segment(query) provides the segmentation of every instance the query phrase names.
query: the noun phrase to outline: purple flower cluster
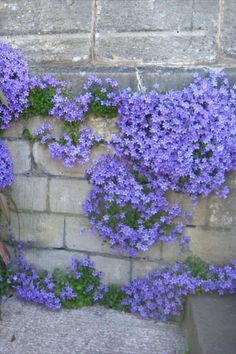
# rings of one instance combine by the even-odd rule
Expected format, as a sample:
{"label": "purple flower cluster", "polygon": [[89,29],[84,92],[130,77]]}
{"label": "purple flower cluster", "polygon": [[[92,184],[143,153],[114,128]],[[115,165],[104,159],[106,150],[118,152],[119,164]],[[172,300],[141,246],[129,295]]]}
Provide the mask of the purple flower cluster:
{"label": "purple flower cluster", "polygon": [[73,132],[73,137],[69,133],[65,133],[61,136],[57,137],[52,134],[53,128],[50,124],[43,124],[35,133],[35,137],[39,138],[41,143],[48,145],[50,154],[53,159],[63,160],[63,164],[68,168],[72,168],[76,164],[84,164],[89,161],[91,151],[94,144],[99,142],[101,138],[95,136],[93,130],[85,126],[79,127],[76,133]]}
{"label": "purple flower cluster", "polygon": [[24,61],[20,52],[12,48],[6,44],[0,43],[0,89],[2,90],[7,102],[7,105],[0,101],[0,114],[1,118],[0,123],[0,130],[5,130],[10,127],[11,123],[19,118],[21,113],[28,105],[28,100],[30,79],[28,69],[28,64]]}
{"label": "purple flower cluster", "polygon": [[178,205],[170,205],[163,192],[159,189],[153,188],[152,184],[135,172],[129,164],[116,156],[105,155],[94,166],[87,170],[87,175],[90,182],[93,186],[92,190],[84,204],[84,208],[85,214],[89,217],[93,227],[97,229],[102,238],[110,243],[111,247],[115,250],[119,250],[132,256],[136,256],[139,251],[146,251],[154,244],[159,241],[169,243],[178,240],[183,243],[181,236],[185,225],[181,222],[174,222],[176,218],[184,218],[185,214]]}
{"label": "purple flower cluster", "polygon": [[78,96],[74,99],[69,98],[66,94],[64,94],[62,89],[57,89],[56,95],[54,96],[53,101],[54,105],[50,112],[49,113],[55,117],[59,119],[61,119],[67,122],[80,122],[84,121],[85,117],[85,113],[89,111],[89,105],[92,98],[92,96],[90,93],[86,93],[83,95]]}
{"label": "purple flower cluster", "polygon": [[52,88],[56,88],[59,90],[61,90],[67,86],[67,82],[65,81],[59,81],[55,79],[52,75],[48,74],[45,75],[41,77],[32,77],[30,78],[29,89],[32,90],[36,88],[37,87],[43,90],[47,89],[48,87]]}
{"label": "purple flower cluster", "polygon": [[230,88],[228,80],[224,74],[211,71],[203,78],[196,74],[193,83],[184,89],[177,91],[170,91],[165,94],[160,94],[156,92],[134,93],[129,90],[121,92],[121,102],[119,106],[120,122],[119,120],[120,135],[115,138],[116,152],[122,157],[132,161],[136,169],[151,179],[155,179],[160,188],[164,190],[169,189],[182,192],[194,196],[206,196],[220,188],[225,181],[226,173],[235,169],[236,147],[236,119],[235,115],[236,101],[235,88]]}
{"label": "purple flower cluster", "polygon": [[195,276],[193,276],[187,265],[181,263],[177,263],[172,266],[164,266],[159,270],[153,272],[147,275],[145,279],[134,279],[128,286],[123,287],[126,297],[122,304],[129,306],[132,312],[138,313],[145,318],[152,318],[156,319],[167,320],[173,317],[180,316],[183,310],[185,300],[187,295],[194,294],[200,291],[209,292],[217,292],[221,295],[226,294],[236,294],[236,261],[232,261],[229,265],[223,267],[209,266],[209,279],[205,280]]}
{"label": "purple flower cluster", "polygon": [[[80,261],[75,259],[72,260],[71,268],[69,272],[65,273],[61,272],[57,273],[56,271],[52,273],[45,272],[41,273],[37,271],[34,267],[26,262],[22,250],[22,245],[18,243],[17,247],[18,251],[17,266],[17,271],[10,276],[9,281],[19,297],[26,301],[44,305],[50,309],[55,310],[59,310],[64,305],[77,305],[77,301],[83,303],[84,297],[86,302],[89,295],[93,297],[85,304],[89,305],[102,299],[107,290],[107,287],[101,284],[102,273],[95,271],[93,263],[87,258]],[[78,289],[82,289],[87,288],[84,292]]]}
{"label": "purple flower cluster", "polygon": [[13,163],[10,155],[8,149],[2,140],[0,140],[0,190],[10,186],[12,185],[14,179],[13,170]]}

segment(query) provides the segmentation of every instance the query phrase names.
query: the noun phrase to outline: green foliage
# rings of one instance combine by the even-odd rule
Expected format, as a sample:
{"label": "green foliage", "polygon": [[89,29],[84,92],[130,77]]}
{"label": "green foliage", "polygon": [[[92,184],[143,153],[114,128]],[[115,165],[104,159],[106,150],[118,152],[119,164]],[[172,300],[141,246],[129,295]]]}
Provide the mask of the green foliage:
{"label": "green foliage", "polygon": [[186,258],[185,262],[188,266],[192,273],[194,277],[198,277],[202,279],[207,280],[209,276],[209,265],[204,261],[200,258],[196,256],[190,256]]}
{"label": "green foliage", "polygon": [[[66,273],[58,269],[54,270],[53,275],[53,279],[56,286],[54,292],[56,296],[60,297],[61,291],[63,291],[67,284],[71,287],[77,296],[73,299],[70,299],[62,301],[62,306],[65,308],[78,308],[84,306],[90,306],[94,304],[94,296],[97,287],[101,284],[100,280],[92,274],[94,270],[93,268],[85,267],[80,267],[79,270],[80,275],[79,280],[75,274],[70,273]],[[89,292],[87,290],[91,285],[94,289]]]}
{"label": "green foliage", "polygon": [[109,101],[107,94],[111,92],[113,90],[109,89],[108,88],[107,92],[102,92],[100,87],[96,85],[92,88],[93,101],[90,104],[90,112],[94,114],[97,117],[113,118],[117,116],[118,112],[118,110],[117,106],[113,106],[111,105],[107,106],[102,103],[104,101]]}
{"label": "green foliage", "polygon": [[27,118],[32,116],[41,115],[43,116],[48,115],[49,111],[53,108],[53,104],[52,100],[55,94],[56,90],[55,88],[49,87],[45,89],[39,88],[41,87],[37,87],[30,91],[29,96],[29,107],[24,110],[22,114],[22,118]]}
{"label": "green foliage", "polygon": [[11,284],[9,280],[9,278],[13,273],[11,269],[6,265],[4,263],[0,257],[0,299],[3,297],[8,295],[11,291]]}
{"label": "green foliage", "polygon": [[77,145],[79,143],[80,131],[81,123],[79,122],[64,122],[65,131],[71,138],[74,144]]}
{"label": "green foliage", "polygon": [[128,309],[128,307],[122,304],[122,302],[125,298],[125,295],[120,286],[114,284],[109,286],[108,291],[105,295],[103,299],[103,300],[99,303],[107,308],[108,308],[120,311],[127,311]]}

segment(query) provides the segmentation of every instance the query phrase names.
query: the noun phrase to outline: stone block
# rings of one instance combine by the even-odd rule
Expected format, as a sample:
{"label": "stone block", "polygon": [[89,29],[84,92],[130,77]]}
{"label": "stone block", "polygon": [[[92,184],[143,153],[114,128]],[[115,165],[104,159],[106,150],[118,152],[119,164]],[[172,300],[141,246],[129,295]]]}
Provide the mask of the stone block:
{"label": "stone block", "polygon": [[83,204],[88,194],[91,189],[91,187],[88,182],[84,180],[66,179],[57,179],[53,178],[50,182],[49,187],[49,196],[50,210],[53,212],[75,214],[83,214]]}
{"label": "stone block", "polygon": [[183,31],[201,28],[208,29],[213,23],[216,27],[218,4],[215,0],[211,0],[206,1],[202,0],[198,0],[193,2],[186,0],[179,1],[177,0],[160,0],[156,1],[150,0],[118,0],[114,1],[106,0],[99,0],[97,6],[98,6],[97,27],[97,32],[115,32],[160,31]]}
{"label": "stone block", "polygon": [[133,279],[138,278],[142,278],[146,277],[147,274],[154,271],[158,269],[162,266],[162,263],[160,262],[150,262],[146,260],[134,260],[132,266],[132,271],[131,278]]}
{"label": "stone block", "polygon": [[19,210],[38,211],[45,211],[47,208],[47,197],[48,193],[47,189],[47,178],[18,176],[15,180],[12,190],[12,196]]}
{"label": "stone block", "polygon": [[118,64],[123,64],[127,62],[138,65],[142,65],[143,63],[154,64],[192,64],[204,62],[214,62],[216,58],[216,49],[215,36],[209,36],[207,32],[200,30],[202,31],[178,33],[160,32],[150,33],[146,32],[135,33],[119,33],[97,34],[96,39],[96,51],[98,59],[102,59],[110,63],[114,61]]}
{"label": "stone block", "polygon": [[32,135],[34,135],[38,129],[42,127],[42,125],[46,124],[50,124],[53,128],[53,134],[57,136],[60,136],[63,132],[63,125],[64,127],[63,121],[54,117],[50,116],[36,116],[32,117],[28,120],[24,122],[24,128],[30,129],[29,130]]}
{"label": "stone block", "polygon": [[114,254],[114,253],[108,243],[104,242],[101,237],[97,234],[92,234],[90,230],[91,227],[87,218],[78,216],[79,217],[66,217],[66,224],[65,243],[67,248],[76,250],[93,252],[100,253]]}
{"label": "stone block", "polygon": [[13,160],[14,166],[14,173],[16,174],[29,172],[31,168],[31,153],[30,146],[29,142],[21,140],[17,140],[13,141],[7,141],[6,143],[9,148]]}
{"label": "stone block", "polygon": [[198,204],[195,208],[192,203],[191,198],[183,194],[183,193],[170,192],[169,191],[168,196],[169,201],[173,204],[178,204],[182,206],[182,207],[185,211],[189,211],[193,213],[191,222],[188,224],[193,225],[204,225],[206,224],[207,214],[207,199],[205,198],[200,198]]}
{"label": "stone block", "polygon": [[[169,243],[171,244],[163,243],[162,246],[162,262],[165,264],[170,263],[172,264],[176,262],[177,261],[181,261],[187,256],[189,256],[189,252],[188,252],[183,255],[182,253],[179,245],[178,242],[174,242],[176,243]],[[189,237],[189,233],[187,229],[185,232]]]}
{"label": "stone block", "polygon": [[63,250],[57,250],[53,249],[49,250],[43,249],[26,249],[24,252],[26,260],[30,263],[36,266],[37,268],[45,270],[52,271],[56,268],[58,268],[62,270],[65,270],[70,268],[72,258],[81,259],[85,258],[87,254],[79,253],[74,253]]}
{"label": "stone block", "polygon": [[61,1],[45,0],[41,0],[36,2],[32,1],[27,1],[21,0],[17,1],[8,0],[0,3],[0,16],[1,28],[0,33],[5,35],[42,33],[90,32],[92,15],[92,0]]}
{"label": "stone block", "polygon": [[104,282],[110,284],[117,284],[121,285],[126,284],[129,280],[130,282],[130,260],[115,258],[99,256],[98,255],[96,256],[90,256],[91,260],[95,263],[95,268],[100,271],[104,273]]}
{"label": "stone block", "polygon": [[[150,90],[154,89],[154,85],[159,84],[158,91],[162,92],[166,92],[170,90],[181,89],[187,87],[193,80],[193,76],[195,72],[196,74],[196,69],[178,68],[180,69],[174,68],[163,68],[159,67],[155,68],[144,68],[140,67],[139,70],[140,75],[143,86]],[[204,76],[204,71],[199,69],[198,68],[197,72]]]}
{"label": "stone block", "polygon": [[139,257],[148,260],[154,260],[156,261],[161,259],[161,244],[159,241],[158,243],[153,245],[149,250],[150,251],[139,253]]}
{"label": "stone block", "polygon": [[55,34],[36,35],[2,36],[1,39],[5,42],[11,45],[15,48],[20,49],[23,53],[25,58],[31,63],[35,62],[38,63],[47,62],[45,63],[51,62],[54,64],[62,61],[69,63],[73,62],[82,63],[87,61],[89,57],[90,47],[90,35],[85,33],[81,34],[72,33],[70,34],[61,34],[53,35]]}
{"label": "stone block", "polygon": [[50,155],[48,148],[39,143],[35,143],[32,150],[33,152],[34,162],[36,163],[37,173],[46,173],[52,175],[62,176],[81,177],[85,177],[85,173],[86,169],[92,165],[93,161],[99,158],[99,156],[110,151],[105,145],[101,145],[97,146],[92,149],[91,156],[89,162],[82,165],[77,165],[72,168],[68,168],[63,165],[63,160],[54,160]]}
{"label": "stone block", "polygon": [[[63,67],[58,68],[56,67],[46,67],[47,73],[49,73],[59,80],[64,80],[68,82],[68,88],[72,91],[74,95],[80,94],[82,90],[85,83],[87,83],[89,76],[93,75],[97,76],[102,79],[111,78],[115,80],[119,83],[120,87],[125,88],[130,87],[135,90],[137,87],[137,80],[134,68],[130,67],[111,67],[101,67],[99,66],[95,67],[91,67],[73,67],[64,69]],[[36,65],[32,69],[33,73],[37,75],[45,73],[45,68],[43,71],[41,66]]]}
{"label": "stone block", "polygon": [[[20,231],[20,240],[25,242],[30,241],[34,246],[39,247],[54,247],[59,248],[63,246],[64,224],[64,217],[60,215],[52,215],[41,213],[19,213]],[[14,234],[17,234],[19,228],[17,215],[13,212],[13,221],[12,225]]]}
{"label": "stone block", "polygon": [[103,135],[106,141],[110,141],[113,135],[120,133],[117,125],[118,117],[116,118],[108,119],[101,117],[96,117],[90,116],[87,121],[87,124],[92,128],[96,135]]}
{"label": "stone block", "polygon": [[22,138],[22,135],[24,127],[22,121],[17,121],[13,123],[10,128],[5,131],[3,136],[5,137],[18,138]]}
{"label": "stone block", "polygon": [[216,195],[212,195],[209,199],[208,219],[208,223],[209,225],[214,227],[229,228],[236,226],[236,217],[235,213],[236,203],[236,191],[232,190],[228,197],[225,199],[219,199]]}
{"label": "stone block", "polygon": [[228,175],[227,180],[227,184],[231,189],[235,189],[236,187],[236,172],[232,172]]}
{"label": "stone block", "polygon": [[236,2],[233,0],[225,0],[224,3],[224,13],[222,29],[222,48],[225,55],[234,58],[236,58],[236,28],[235,24],[236,10]]}
{"label": "stone block", "polygon": [[190,246],[191,251],[192,250],[193,254],[198,256],[209,263],[224,264],[228,263],[230,260],[235,258],[236,250],[236,235],[234,231],[220,230],[210,229],[199,227],[191,228],[185,231],[191,237]]}

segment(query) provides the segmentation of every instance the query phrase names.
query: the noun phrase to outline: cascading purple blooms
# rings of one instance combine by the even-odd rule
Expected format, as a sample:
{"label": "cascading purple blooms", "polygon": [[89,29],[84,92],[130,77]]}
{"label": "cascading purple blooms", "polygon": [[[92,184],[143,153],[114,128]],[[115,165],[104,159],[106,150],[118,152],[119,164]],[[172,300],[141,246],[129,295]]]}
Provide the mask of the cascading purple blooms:
{"label": "cascading purple blooms", "polygon": [[[76,259],[72,259],[71,265],[70,269],[66,272],[68,281],[58,279],[54,271],[53,273],[48,272],[40,273],[35,267],[28,263],[26,261],[23,254],[23,245],[19,242],[17,245],[17,270],[13,272],[8,281],[16,292],[16,295],[23,300],[43,305],[52,310],[60,310],[63,304],[75,300],[78,296],[78,289],[85,287],[85,294],[92,296],[92,302],[95,303],[103,299],[104,295],[107,291],[107,287],[99,282],[102,278],[102,273],[95,270],[94,265],[88,257],[81,260]],[[91,273],[90,278],[86,279],[86,274]],[[92,283],[88,283],[90,279]]]}
{"label": "cascading purple blooms", "polygon": [[85,213],[90,219],[92,226],[96,228],[103,239],[109,242],[113,249],[127,253],[131,256],[136,256],[139,251],[148,251],[152,245],[160,241],[167,243],[173,242],[177,240],[183,245],[187,242],[187,237],[183,240],[182,235],[184,226],[183,222],[175,222],[176,218],[181,218],[185,219],[186,215],[178,205],[170,205],[162,190],[153,188],[152,184],[133,171],[130,165],[116,156],[106,155],[87,171],[87,176],[89,181],[93,186],[92,190],[84,204],[84,209]]}
{"label": "cascading purple blooms", "polygon": [[200,292],[215,292],[220,295],[236,293],[236,261],[233,261],[227,265],[222,267],[210,265],[209,268],[208,279],[203,279],[197,276],[194,276],[187,265],[183,263],[177,263],[172,266],[165,265],[160,269],[150,273],[143,279],[136,278],[127,285],[122,288],[126,296],[122,304],[129,306],[131,312],[140,314],[144,318],[160,319],[165,321],[174,317],[181,316],[184,306],[186,297],[191,294],[196,294]]}
{"label": "cascading purple blooms", "polygon": [[118,124],[121,132],[114,140],[117,155],[132,161],[134,167],[152,181],[156,180],[156,185],[163,190],[173,190],[194,196],[206,196],[222,187],[225,181],[226,173],[236,169],[236,119],[235,115],[236,99],[235,88],[230,88],[228,80],[224,74],[211,71],[203,78],[196,74],[193,83],[182,90],[170,91],[165,94],[161,94],[157,92],[133,93],[132,91],[126,90],[121,93],[121,102],[119,108],[120,120]]}
{"label": "cascading purple blooms", "polygon": [[13,182],[14,178],[13,169],[13,163],[8,149],[3,140],[0,140],[0,190],[11,186]]}
{"label": "cascading purple blooms", "polygon": [[28,103],[29,88],[30,80],[28,66],[27,62],[22,58],[20,51],[14,49],[6,44],[0,43],[0,88],[5,96],[7,101],[7,105],[3,104],[0,100],[0,130],[5,130],[9,128],[12,122],[18,119],[23,110],[27,107]]}

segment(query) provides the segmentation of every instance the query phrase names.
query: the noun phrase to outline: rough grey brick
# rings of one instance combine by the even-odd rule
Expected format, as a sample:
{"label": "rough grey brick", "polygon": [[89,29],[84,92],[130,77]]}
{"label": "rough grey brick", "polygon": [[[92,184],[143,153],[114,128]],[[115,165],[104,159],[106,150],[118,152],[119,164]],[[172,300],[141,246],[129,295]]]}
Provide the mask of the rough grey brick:
{"label": "rough grey brick", "polygon": [[15,174],[22,173],[26,173],[30,171],[31,167],[31,160],[30,155],[31,153],[30,146],[29,142],[20,140],[17,140],[13,141],[8,141],[6,142],[12,156],[13,161],[14,165],[14,172]]}
{"label": "rough grey brick", "polygon": [[[60,215],[51,215],[44,213],[19,213],[20,229],[20,239],[23,241],[29,241],[33,244],[38,247],[55,247],[59,248],[63,246],[64,222],[64,217]],[[19,226],[17,216],[14,212],[13,217],[13,229],[16,234]]]}
{"label": "rough grey brick", "polygon": [[82,180],[66,179],[51,179],[49,186],[50,209],[54,212],[64,213],[79,214],[83,214],[83,208],[82,206],[91,188],[87,181]]}
{"label": "rough grey brick", "polygon": [[127,283],[130,279],[130,262],[129,260],[114,258],[98,256],[90,256],[91,260],[95,263],[95,268],[100,271],[104,272],[104,282],[107,283],[122,284],[120,285]]}
{"label": "rough grey brick", "polygon": [[130,87],[133,89],[137,89],[137,80],[134,68],[129,68],[119,67],[113,68],[96,66],[98,67],[66,67],[64,66],[59,68],[51,67],[43,67],[35,64],[31,71],[36,75],[40,74],[41,75],[46,72],[51,74],[59,80],[64,80],[68,82],[68,86],[70,90],[72,90],[73,94],[76,95],[80,94],[85,83],[87,83],[89,76],[93,75],[97,76],[102,79],[111,78],[115,80],[119,83],[120,87],[125,88]]}
{"label": "rough grey brick", "polygon": [[46,0],[31,1],[19,0],[17,1],[9,0],[0,3],[0,18],[1,26],[0,33],[5,35],[41,33],[84,32],[90,32],[92,15],[92,0],[78,0],[74,1]]}
{"label": "rough grey brick", "polygon": [[2,36],[1,39],[16,48],[22,50],[24,56],[30,63],[35,62],[53,62],[54,64],[62,61],[70,63],[80,63],[85,62],[89,59],[90,43],[90,34],[48,34],[46,35],[30,35],[8,36]]}
{"label": "rough grey brick", "polygon": [[203,30],[193,33],[189,32],[181,33],[146,33],[146,32],[122,34],[118,33],[106,34],[99,34],[96,38],[96,51],[99,59],[104,59],[109,62],[115,61],[121,64],[127,61],[140,65],[143,63],[168,64],[192,64],[204,61],[213,62],[216,58],[215,38],[210,36]]}
{"label": "rough grey brick", "polygon": [[140,31],[154,31],[173,30],[178,31],[207,28],[213,24],[216,24],[218,4],[216,0],[199,0],[195,1],[189,0],[182,0],[181,2],[177,0],[160,0],[156,1],[150,0],[118,0],[114,1],[108,0],[98,0],[98,17],[97,30],[100,32],[111,32],[115,31],[119,32]]}
{"label": "rough grey brick", "polygon": [[224,3],[224,14],[222,30],[222,46],[224,54],[225,54],[230,57],[236,58],[236,28],[235,24],[236,10],[236,4],[235,0],[225,0]]}
{"label": "rough grey brick", "polygon": [[154,85],[158,84],[158,91],[164,92],[175,89],[181,89],[188,86],[193,80],[194,73],[199,72],[204,76],[204,70],[183,68],[175,69],[177,68],[167,68],[156,67],[152,68],[138,68],[139,73],[143,86],[150,90],[154,89]]}
{"label": "rough grey brick", "polygon": [[38,211],[45,211],[47,207],[47,178],[33,177],[18,176],[15,180],[12,190],[12,196],[19,210]]}

